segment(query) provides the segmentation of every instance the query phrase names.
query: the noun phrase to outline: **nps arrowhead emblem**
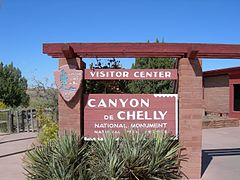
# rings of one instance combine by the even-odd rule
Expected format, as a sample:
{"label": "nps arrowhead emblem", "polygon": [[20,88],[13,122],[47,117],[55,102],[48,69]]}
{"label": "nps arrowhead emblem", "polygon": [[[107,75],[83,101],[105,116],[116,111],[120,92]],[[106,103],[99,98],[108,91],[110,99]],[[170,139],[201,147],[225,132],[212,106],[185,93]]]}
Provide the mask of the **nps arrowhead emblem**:
{"label": "nps arrowhead emblem", "polygon": [[68,65],[64,65],[59,68],[59,70],[54,72],[54,77],[56,85],[61,95],[65,101],[70,101],[75,96],[81,85],[83,77],[83,72],[82,70],[70,69]]}

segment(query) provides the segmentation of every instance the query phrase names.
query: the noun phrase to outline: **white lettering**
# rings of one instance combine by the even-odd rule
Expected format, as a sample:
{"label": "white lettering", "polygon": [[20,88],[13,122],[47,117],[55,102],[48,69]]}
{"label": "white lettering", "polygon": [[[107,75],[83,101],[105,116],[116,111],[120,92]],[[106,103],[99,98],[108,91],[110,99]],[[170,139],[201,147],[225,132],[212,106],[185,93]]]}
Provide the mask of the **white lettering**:
{"label": "white lettering", "polygon": [[128,77],[129,75],[130,74],[126,71],[123,72],[123,77]]}
{"label": "white lettering", "polygon": [[164,120],[167,113],[167,111],[164,112],[160,111],[154,111],[150,112],[146,111],[119,111],[117,114],[117,118],[120,120]]}
{"label": "white lettering", "polygon": [[93,78],[94,77],[96,73],[92,71],[91,70],[90,74]]}
{"label": "white lettering", "polygon": [[146,106],[144,107],[149,107],[150,105],[150,100],[148,98],[146,102],[144,99],[141,99],[141,107]]}
{"label": "white lettering", "polygon": [[113,99],[109,99],[109,107],[114,106],[112,107],[117,107],[117,99],[111,100]]}
{"label": "white lettering", "polygon": [[126,104],[128,100],[127,98],[125,101],[123,99],[119,99],[119,100],[122,104],[122,107],[126,107]]}
{"label": "white lettering", "polygon": [[96,107],[96,105],[92,104],[93,100],[95,102],[97,100],[93,99],[89,99],[88,102],[88,106],[94,108],[92,107]]}
{"label": "white lettering", "polygon": [[164,120],[167,113],[167,111],[166,111],[163,113],[162,111],[158,111],[160,115],[162,120]]}
{"label": "white lettering", "polygon": [[171,75],[171,72],[165,72],[165,77],[169,77],[170,79]]}
{"label": "white lettering", "polygon": [[98,107],[105,107],[106,109],[107,106],[104,100],[102,99],[101,99],[98,105]]}
{"label": "white lettering", "polygon": [[131,107],[135,107],[134,108],[138,106],[139,105],[139,101],[136,99],[131,99],[129,103]]}
{"label": "white lettering", "polygon": [[134,72],[134,77],[139,77],[139,72]]}
{"label": "white lettering", "polygon": [[116,77],[121,77],[122,75],[122,73],[120,72],[116,72]]}
{"label": "white lettering", "polygon": [[121,114],[125,114],[125,112],[123,111],[119,111],[117,114],[117,118],[121,120],[125,120],[125,118],[121,116]]}
{"label": "white lettering", "polygon": [[137,111],[137,120],[144,120],[143,111]]}
{"label": "white lettering", "polygon": [[138,107],[145,108],[149,108],[150,106],[150,100],[149,98],[143,99],[138,99],[134,98],[130,99],[115,98],[111,99],[89,99],[87,105],[92,108],[97,107],[112,108],[125,108],[131,106],[129,107],[136,108],[140,108]]}

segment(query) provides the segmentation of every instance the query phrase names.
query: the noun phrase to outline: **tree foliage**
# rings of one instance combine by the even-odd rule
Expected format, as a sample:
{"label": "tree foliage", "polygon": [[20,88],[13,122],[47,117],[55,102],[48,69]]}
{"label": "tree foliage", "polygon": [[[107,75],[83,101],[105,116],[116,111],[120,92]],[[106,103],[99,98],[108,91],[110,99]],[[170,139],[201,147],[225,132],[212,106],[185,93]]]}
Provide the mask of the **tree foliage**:
{"label": "tree foliage", "polygon": [[21,72],[18,68],[14,67],[12,63],[8,65],[3,65],[2,61],[0,64],[0,98],[2,102],[8,106],[15,107],[17,107],[21,105],[26,107],[27,106],[28,106],[29,101],[29,97],[26,92],[27,90],[27,80],[22,76]]}
{"label": "tree foliage", "polygon": [[[110,93],[126,93],[128,92],[127,81],[121,80],[90,80],[86,81],[86,92],[87,94],[94,93],[105,93],[103,94]],[[103,62],[105,61],[101,59],[97,59],[97,61],[95,64],[91,64],[90,67],[92,69],[120,69],[122,68],[119,60],[113,59],[108,59],[106,63]]]}
{"label": "tree foliage", "polygon": [[[154,80],[135,80],[130,82],[129,82],[128,86],[130,93],[143,93],[150,94],[169,93],[173,93],[173,81],[169,81],[161,80],[162,81]],[[135,62],[132,66],[132,69],[170,69],[174,68],[174,65],[176,61],[174,58],[137,58],[136,57]],[[158,39],[156,39],[156,43],[159,43]]]}

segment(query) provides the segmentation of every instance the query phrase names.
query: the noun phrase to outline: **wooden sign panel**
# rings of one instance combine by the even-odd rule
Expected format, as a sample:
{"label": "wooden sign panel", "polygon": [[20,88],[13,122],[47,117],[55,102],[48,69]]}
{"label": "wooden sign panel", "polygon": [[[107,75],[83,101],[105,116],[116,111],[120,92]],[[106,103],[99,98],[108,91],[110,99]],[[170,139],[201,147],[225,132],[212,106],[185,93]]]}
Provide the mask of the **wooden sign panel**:
{"label": "wooden sign panel", "polygon": [[176,80],[177,78],[177,69],[92,69],[85,69],[84,72],[84,78],[88,80]]}
{"label": "wooden sign panel", "polygon": [[177,94],[89,94],[84,96],[84,101],[85,105],[84,112],[84,136],[88,139],[101,138],[103,134],[109,131],[113,132],[114,134],[118,135],[125,130],[129,130],[146,131],[150,132],[154,130],[165,130],[177,136],[178,134],[178,119]]}

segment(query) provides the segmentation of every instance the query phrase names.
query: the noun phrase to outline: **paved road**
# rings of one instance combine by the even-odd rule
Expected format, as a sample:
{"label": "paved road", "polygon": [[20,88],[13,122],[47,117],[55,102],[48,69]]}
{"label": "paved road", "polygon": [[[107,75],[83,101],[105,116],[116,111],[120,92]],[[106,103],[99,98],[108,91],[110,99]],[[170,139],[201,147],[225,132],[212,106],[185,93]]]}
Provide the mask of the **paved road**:
{"label": "paved road", "polygon": [[208,129],[203,129],[203,166],[205,170],[204,175],[203,173],[202,179],[207,180],[240,180],[240,127],[232,127],[230,128]]}
{"label": "paved road", "polygon": [[26,179],[23,173],[24,171],[22,167],[22,160],[24,153],[27,149],[32,147],[31,146],[32,142],[35,140],[36,134],[37,133],[18,133],[20,134],[15,134],[0,136],[0,179],[3,180],[22,180]]}

